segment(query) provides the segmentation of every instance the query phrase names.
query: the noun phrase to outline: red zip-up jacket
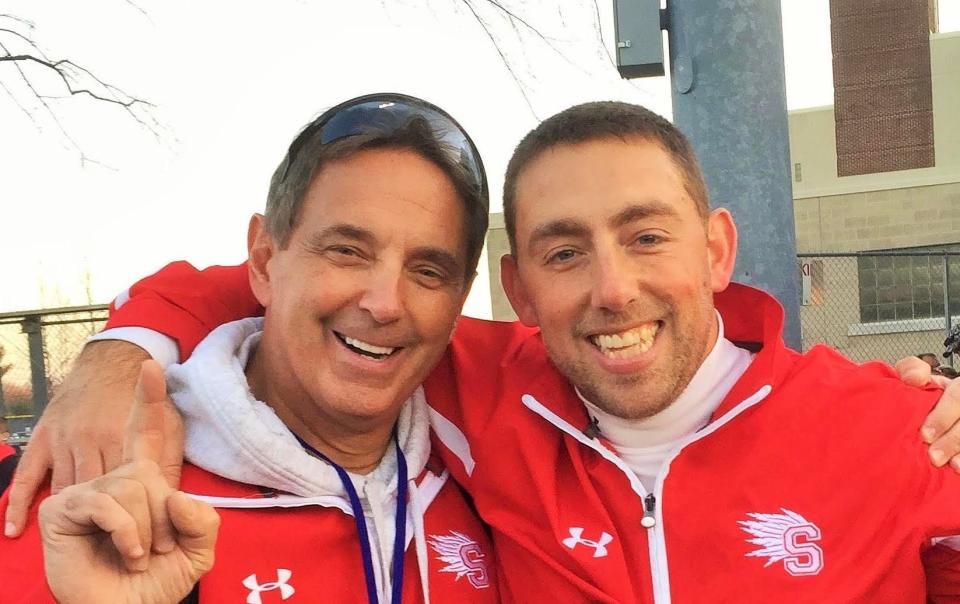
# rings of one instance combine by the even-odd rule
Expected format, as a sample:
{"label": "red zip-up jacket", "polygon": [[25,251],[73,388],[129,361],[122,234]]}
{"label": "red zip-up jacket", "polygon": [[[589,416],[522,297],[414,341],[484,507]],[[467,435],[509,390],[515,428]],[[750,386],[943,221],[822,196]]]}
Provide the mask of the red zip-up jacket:
{"label": "red zip-up jacket", "polygon": [[[538,333],[518,325],[462,318],[448,353],[425,384],[436,448],[455,478],[469,491],[481,516],[491,527],[499,561],[502,596],[520,602],[910,602],[960,602],[960,476],[931,466],[917,430],[940,391],[908,388],[885,364],[856,365],[824,346],[800,356],[782,343],[782,309],[768,294],[734,283],[715,298],[729,340],[758,354],[704,428],[678,446],[649,494],[603,438],[591,438],[586,411],[570,385],[550,362]],[[108,326],[144,326],[174,337],[184,357],[212,326],[258,310],[246,281],[246,267],[217,267],[200,273],[185,263],[176,263],[133,287]]]}
{"label": "red zip-up jacket", "polygon": [[[186,602],[219,603],[329,602],[367,604],[359,540],[348,500],[334,497],[301,498],[266,492],[257,487],[225,479],[190,464],[185,464],[180,489],[203,498],[216,507],[221,519],[213,568],[199,580],[198,589]],[[454,483],[449,481],[436,460],[418,478],[418,505],[423,511],[423,529],[427,538],[425,568],[430,600],[435,604],[467,602],[481,604],[499,603],[493,551],[485,529]],[[56,602],[44,578],[41,540],[36,516],[40,501],[49,494],[45,489],[35,500],[25,533],[16,540],[0,540],[0,582],[4,587],[0,602],[7,604],[35,604]],[[425,599],[418,557],[410,530],[404,560],[403,603],[423,603]],[[8,491],[0,499],[0,515],[4,514],[8,503]],[[103,594],[103,602],[112,602],[109,594]]]}

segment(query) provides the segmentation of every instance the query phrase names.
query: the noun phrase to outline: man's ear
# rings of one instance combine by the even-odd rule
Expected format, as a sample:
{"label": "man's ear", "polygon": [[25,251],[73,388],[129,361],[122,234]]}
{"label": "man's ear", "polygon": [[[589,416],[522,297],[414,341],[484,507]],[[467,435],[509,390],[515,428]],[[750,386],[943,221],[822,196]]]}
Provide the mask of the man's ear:
{"label": "man's ear", "polygon": [[266,230],[265,217],[261,214],[254,214],[250,219],[247,236],[248,256],[248,272],[251,288],[261,306],[268,307],[271,302],[271,288],[269,270],[269,264],[275,252],[275,243],[272,237]]}
{"label": "man's ear", "polygon": [[735,265],[737,246],[737,230],[730,212],[722,207],[711,211],[707,221],[707,247],[712,291],[716,293],[725,290],[730,283]]}
{"label": "man's ear", "polygon": [[516,259],[510,253],[501,257],[500,267],[501,271],[501,283],[509,301],[520,321],[524,324],[531,327],[539,326],[539,322],[533,305],[527,290],[522,281]]}

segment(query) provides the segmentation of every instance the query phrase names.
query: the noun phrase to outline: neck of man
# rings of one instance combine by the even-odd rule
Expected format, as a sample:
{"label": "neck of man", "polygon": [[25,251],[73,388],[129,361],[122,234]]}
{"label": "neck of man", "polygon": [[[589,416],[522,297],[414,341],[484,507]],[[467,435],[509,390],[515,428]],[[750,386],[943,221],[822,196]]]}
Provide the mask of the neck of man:
{"label": "neck of man", "polygon": [[362,475],[368,474],[378,467],[387,449],[400,413],[401,405],[388,417],[367,418],[328,412],[322,402],[314,401],[283,368],[290,366],[282,362],[273,362],[268,350],[264,350],[265,341],[261,341],[260,347],[252,352],[245,371],[249,387],[254,396],[272,408],[282,422],[295,434],[312,447],[349,472]]}
{"label": "neck of man", "polygon": [[655,481],[665,461],[674,452],[677,441],[689,436],[706,425],[717,408],[753,360],[754,355],[735,346],[724,337],[722,320],[718,316],[711,345],[693,377],[676,399],[658,413],[642,419],[631,420],[618,417],[604,411],[578,393],[584,402],[591,417],[596,420],[601,433],[614,447],[622,458],[638,477],[650,493],[654,489]]}

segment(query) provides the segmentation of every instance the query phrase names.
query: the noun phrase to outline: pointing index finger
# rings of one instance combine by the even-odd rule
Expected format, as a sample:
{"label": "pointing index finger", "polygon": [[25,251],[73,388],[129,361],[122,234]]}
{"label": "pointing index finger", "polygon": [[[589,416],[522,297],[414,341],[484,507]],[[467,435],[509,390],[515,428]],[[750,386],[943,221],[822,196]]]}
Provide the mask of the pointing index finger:
{"label": "pointing index finger", "polygon": [[141,460],[160,461],[164,446],[164,405],[167,398],[165,379],[163,369],[156,361],[148,360],[142,363],[134,397],[134,403],[125,430],[123,452],[123,462]]}

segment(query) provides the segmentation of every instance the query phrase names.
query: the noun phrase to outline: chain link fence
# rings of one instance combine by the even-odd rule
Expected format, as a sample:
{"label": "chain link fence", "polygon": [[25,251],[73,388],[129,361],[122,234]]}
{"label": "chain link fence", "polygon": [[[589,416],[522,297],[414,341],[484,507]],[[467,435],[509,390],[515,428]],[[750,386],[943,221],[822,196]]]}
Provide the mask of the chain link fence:
{"label": "chain link fence", "polygon": [[107,318],[107,305],[94,305],[8,313],[0,313],[0,405],[0,409],[7,420],[12,442],[17,445],[27,440],[36,419],[67,373],[88,338],[103,328]]}
{"label": "chain link fence", "polygon": [[922,251],[798,254],[802,286],[801,325],[803,350],[817,343],[827,343],[855,361],[883,360],[891,364],[903,357],[933,352],[944,365],[952,365],[953,359],[943,359],[944,340],[952,325],[960,319],[960,263],[960,251]]}

